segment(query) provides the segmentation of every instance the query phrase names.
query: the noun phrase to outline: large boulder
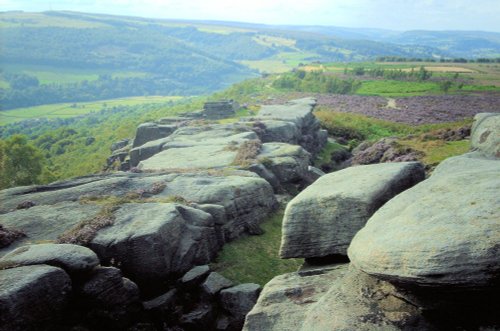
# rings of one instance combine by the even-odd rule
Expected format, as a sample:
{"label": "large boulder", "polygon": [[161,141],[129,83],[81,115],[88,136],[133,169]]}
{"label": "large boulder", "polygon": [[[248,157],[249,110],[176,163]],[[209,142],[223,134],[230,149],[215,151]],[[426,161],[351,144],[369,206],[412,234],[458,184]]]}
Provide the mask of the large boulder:
{"label": "large boulder", "polygon": [[303,331],[316,330],[320,331],[339,330],[348,330],[371,331],[376,330],[385,331],[412,330],[416,331],[423,330],[435,330],[425,319],[420,308],[407,300],[406,296],[391,284],[369,276],[357,270],[351,266],[343,276],[332,281],[330,289],[308,311],[301,328],[297,329]]}
{"label": "large boulder", "polygon": [[216,272],[211,272],[206,279],[201,285],[202,290],[205,295],[209,297],[215,296],[217,294],[222,290],[229,287],[233,286],[233,282]]}
{"label": "large boulder", "polygon": [[311,271],[301,271],[277,276],[267,283],[263,289],[256,304],[253,308],[247,315],[243,330],[248,331],[257,331],[264,330],[271,331],[294,330],[300,330],[309,309],[327,292],[333,281],[343,275],[346,269],[345,267],[336,267],[313,270]]}
{"label": "large boulder", "polygon": [[12,266],[22,266],[44,264],[55,266],[63,269],[70,274],[89,272],[100,263],[96,254],[91,250],[86,247],[68,244],[37,244],[35,245],[23,246],[9,253],[0,259],[0,269]]}
{"label": "large boulder", "polygon": [[222,290],[219,295],[220,306],[229,314],[227,319],[228,325],[227,329],[240,330],[243,326],[246,314],[251,310],[257,301],[259,294],[261,291],[261,286],[257,284],[248,283],[246,284],[242,284]]}
{"label": "large boulder", "polygon": [[355,167],[349,168],[323,176],[299,194],[288,204],[284,214],[282,241],[280,252],[281,258],[303,257],[307,258],[320,257],[336,254],[345,255],[351,240],[357,231],[361,229],[372,214],[385,203],[396,195],[424,179],[424,168],[420,163],[410,162],[408,163],[390,163]]}
{"label": "large boulder", "polygon": [[195,265],[205,264],[211,261],[215,256],[220,247],[218,243],[212,216],[206,212],[179,204],[169,203],[129,203],[121,206],[114,214],[114,224],[100,230],[88,246],[98,254],[102,261],[108,263],[113,262],[120,266],[124,273],[135,281],[145,284],[157,281],[166,280],[174,274],[180,274],[189,270]]}
{"label": "large boulder", "polygon": [[481,113],[474,117],[475,121],[472,127],[471,140],[472,149],[477,149],[483,155],[487,157],[500,158],[500,113]]}
{"label": "large boulder", "polygon": [[71,281],[69,276],[60,268],[44,265],[37,265],[35,266],[24,266],[0,271],[0,330],[7,331],[41,330],[54,328],[62,316],[61,316],[68,303],[71,290]]}
{"label": "large boulder", "polygon": [[375,213],[363,228],[355,236],[348,251],[352,263],[366,273],[400,284],[419,286],[449,286],[457,288],[474,288],[494,286],[498,283],[500,272],[500,211],[498,207],[500,203],[500,161],[480,158],[475,153],[447,159],[438,166],[430,178],[392,199]]}

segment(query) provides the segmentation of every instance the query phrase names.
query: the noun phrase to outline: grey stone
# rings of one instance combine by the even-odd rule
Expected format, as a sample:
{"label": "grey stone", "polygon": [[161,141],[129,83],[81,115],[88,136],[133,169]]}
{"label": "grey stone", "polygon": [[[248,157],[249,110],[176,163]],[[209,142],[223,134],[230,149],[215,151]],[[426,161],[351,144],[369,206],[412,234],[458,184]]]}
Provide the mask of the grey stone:
{"label": "grey stone", "polygon": [[339,254],[345,255],[349,245],[356,232],[361,229],[372,214],[386,202],[399,193],[423,180],[425,175],[423,166],[419,163],[391,163],[352,167],[320,177],[317,181],[299,194],[288,204],[284,214],[282,241],[280,252],[280,256],[284,258],[301,257],[311,258]]}
{"label": "grey stone", "polygon": [[481,152],[484,156],[496,158],[500,158],[500,114],[496,113],[480,113],[475,116],[471,132],[471,147]]}
{"label": "grey stone", "polygon": [[196,331],[204,329],[210,330],[212,327],[214,316],[213,307],[208,304],[200,304],[192,311],[188,313],[183,315],[180,319],[179,324],[184,330],[189,331]]}
{"label": "grey stone", "polygon": [[211,272],[201,286],[204,293],[210,296],[214,296],[222,290],[229,287],[233,286],[233,282],[232,282],[216,272]]}
{"label": "grey stone", "polygon": [[61,268],[70,274],[77,273],[87,272],[91,270],[99,264],[99,260],[96,254],[86,247],[68,244],[38,244],[20,247],[9,253],[0,259],[0,268],[5,268],[11,266],[25,266],[30,265],[45,264]]}
{"label": "grey stone", "polygon": [[180,281],[183,286],[189,289],[198,285],[207,277],[210,272],[210,267],[207,265],[203,265],[201,266],[197,266],[188,271],[181,279]]}
{"label": "grey stone", "polygon": [[500,204],[500,161],[480,158],[474,153],[447,159],[437,167],[430,178],[392,199],[374,214],[363,228],[355,236],[348,251],[351,262],[363,271],[386,280],[421,286],[450,286],[464,288],[477,288],[491,286],[497,282],[500,271],[500,212],[498,208]]}
{"label": "grey stone", "polygon": [[139,125],[136,131],[136,135],[133,143],[133,147],[137,147],[142,145],[148,142],[169,136],[171,134],[177,129],[177,125],[163,125],[155,123],[144,123]]}
{"label": "grey stone", "polygon": [[173,289],[153,299],[143,302],[143,306],[145,311],[157,312],[161,313],[166,312],[170,310],[174,307],[177,297],[177,289]]}
{"label": "grey stone", "polygon": [[145,160],[157,154],[162,151],[163,145],[171,139],[167,137],[168,138],[163,138],[151,141],[148,142],[140,146],[134,148],[130,150],[130,165],[133,167],[137,166],[141,162],[139,161]]}
{"label": "grey stone", "polygon": [[142,308],[139,289],[135,283],[126,278],[123,278],[120,270],[113,267],[100,267],[95,269],[90,278],[83,284],[78,293],[87,310],[87,319],[89,324],[94,326],[105,327],[122,328],[130,324],[133,319],[134,315],[140,312]]}
{"label": "grey stone", "polygon": [[96,252],[102,261],[112,261],[121,267],[126,275],[143,284],[165,280],[173,274],[179,274],[188,271],[192,266],[210,262],[215,256],[219,248],[215,231],[213,218],[206,212],[182,205],[170,203],[132,203],[123,205],[114,213],[115,220],[113,225],[100,230],[88,246]]}
{"label": "grey stone", "polygon": [[7,331],[39,330],[56,326],[69,300],[69,296],[71,291],[71,282],[70,278],[62,269],[45,265],[37,265],[35,266],[26,266],[4,270],[0,270],[0,330]]}
{"label": "grey stone", "polygon": [[261,286],[257,284],[248,283],[246,284],[242,284],[229,288],[225,289],[220,292],[219,300],[223,308],[233,316],[239,319],[240,325],[240,329],[243,325],[244,319],[246,314],[250,311],[257,301],[258,298],[261,291]]}
{"label": "grey stone", "polygon": [[333,282],[345,273],[345,267],[340,268],[331,268],[319,269],[305,273],[301,272],[295,272],[277,276],[267,283],[264,287],[258,299],[257,303],[247,315],[243,330],[248,331],[257,331],[264,330],[269,331],[300,330],[309,309],[326,293]]}
{"label": "grey stone", "polygon": [[421,309],[408,301],[393,285],[369,276],[351,267],[344,275],[334,280],[329,289],[308,311],[302,325],[298,330],[306,331],[313,330],[323,331],[332,330],[348,330],[371,331],[376,330],[385,331],[412,330],[416,331],[423,330],[435,330],[422,315]]}
{"label": "grey stone", "polygon": [[[6,254],[14,249],[30,242],[49,241],[54,241],[64,232],[71,229],[80,222],[92,218],[100,212],[101,206],[80,204],[76,202],[64,202],[64,196],[60,196],[61,202],[50,205],[41,205],[32,207],[28,209],[17,210],[1,215],[1,223],[8,228],[13,228],[22,231],[26,236],[19,239],[7,247],[0,249],[0,255]],[[15,200],[22,200],[15,196],[13,201],[8,199],[2,200],[2,204],[15,204]]]}

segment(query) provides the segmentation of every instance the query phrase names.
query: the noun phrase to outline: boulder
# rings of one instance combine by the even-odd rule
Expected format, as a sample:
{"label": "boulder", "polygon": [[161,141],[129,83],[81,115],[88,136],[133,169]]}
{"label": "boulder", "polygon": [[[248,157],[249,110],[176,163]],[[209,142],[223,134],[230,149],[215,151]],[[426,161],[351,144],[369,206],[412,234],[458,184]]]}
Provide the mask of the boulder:
{"label": "boulder", "polygon": [[143,302],[143,306],[145,311],[150,312],[157,312],[161,314],[170,311],[174,307],[176,299],[177,293],[177,289],[173,289],[153,299]]}
{"label": "boulder", "polygon": [[173,133],[177,129],[177,125],[163,125],[155,123],[143,123],[138,126],[136,131],[136,135],[133,142],[133,147],[137,147],[142,145],[150,141],[151,141],[166,137]]}
{"label": "boulder", "polygon": [[68,244],[38,244],[20,247],[9,253],[0,259],[0,268],[7,268],[13,266],[22,266],[44,264],[61,268],[71,274],[89,272],[100,263],[96,254],[86,247]]}
{"label": "boulder", "polygon": [[212,326],[214,317],[214,313],[212,305],[207,304],[199,304],[195,309],[188,313],[183,315],[180,319],[179,324],[182,328],[182,330],[191,331],[196,331],[205,329],[209,330],[213,329]]}
{"label": "boulder", "polygon": [[214,296],[222,290],[226,288],[230,287],[234,284],[232,282],[216,272],[211,272],[201,286],[202,290],[206,295],[211,296],[209,297]]}
{"label": "boulder", "polygon": [[478,150],[483,155],[487,157],[500,158],[500,113],[479,113],[474,118],[474,123],[472,127],[471,142],[472,148]]}
{"label": "boulder", "polygon": [[68,303],[71,290],[71,281],[69,276],[60,268],[44,265],[37,265],[35,266],[24,266],[0,271],[0,330],[5,331],[41,330],[54,328],[62,316],[62,314]]}
{"label": "boulder", "polygon": [[385,331],[412,330],[416,331],[423,330],[435,330],[423,316],[420,308],[411,303],[391,284],[369,276],[352,267],[351,266],[344,275],[333,280],[329,289],[308,311],[301,327],[297,329],[303,331],[316,330],[320,331],[337,330],[348,330],[371,331],[376,330]]}
{"label": "boulder", "polygon": [[167,137],[168,138],[163,138],[147,142],[140,146],[134,148],[130,150],[130,166],[135,167],[141,162],[139,161],[145,160],[161,152],[164,144],[168,142],[171,139]]}
{"label": "boulder", "polygon": [[300,330],[308,311],[328,290],[334,280],[342,276],[345,273],[346,267],[327,267],[329,268],[318,269],[305,272],[295,272],[277,276],[267,283],[263,289],[256,304],[248,314],[247,314],[243,330],[248,331],[258,331],[262,330],[271,331],[294,330]]}
{"label": "boulder", "polygon": [[250,311],[257,301],[261,289],[261,285],[248,283],[249,284],[241,284],[230,288],[224,289],[220,292],[219,301],[222,308],[230,314],[229,323],[232,329],[241,330],[245,319],[246,314]]}
{"label": "boulder", "polygon": [[188,289],[191,288],[198,286],[208,275],[210,272],[210,267],[207,265],[203,265],[201,266],[197,266],[188,271],[181,279],[180,282],[182,286]]}
{"label": "boulder", "polygon": [[421,163],[411,162],[409,163],[391,163],[353,167],[322,176],[288,203],[284,214],[282,241],[280,252],[281,258],[303,257],[307,258],[320,257],[336,254],[345,255],[349,245],[356,232],[361,229],[372,214],[385,203],[396,195],[424,179],[424,169]]}
{"label": "boulder", "polygon": [[397,138],[384,138],[374,143],[368,142],[364,142],[357,147],[353,152],[353,156],[351,160],[351,165],[361,165],[391,162],[403,162],[416,161],[423,156],[422,152],[417,151],[411,148],[400,145]]}
{"label": "boulder", "polygon": [[136,284],[126,278],[123,278],[120,270],[113,267],[100,267],[95,269],[90,278],[78,289],[77,294],[81,301],[87,315],[86,323],[97,329],[122,328],[130,324],[136,314],[140,312],[142,308],[140,297],[139,289]]}
{"label": "boulder", "polygon": [[213,259],[219,249],[213,219],[210,214],[190,207],[172,203],[131,203],[122,205],[114,214],[115,220],[113,225],[100,230],[88,246],[96,252],[103,262],[108,263],[113,262],[120,266],[124,273],[135,281],[145,284],[166,280],[174,274],[181,274],[189,270],[195,265],[207,263]]}
{"label": "boulder", "polygon": [[500,161],[480,158],[477,153],[473,153],[447,159],[438,166],[430,178],[395,197],[376,212],[354,238],[348,251],[352,263],[366,273],[380,278],[398,283],[419,286],[474,288],[488,287],[498,283],[500,272],[500,212],[498,208],[500,204]]}

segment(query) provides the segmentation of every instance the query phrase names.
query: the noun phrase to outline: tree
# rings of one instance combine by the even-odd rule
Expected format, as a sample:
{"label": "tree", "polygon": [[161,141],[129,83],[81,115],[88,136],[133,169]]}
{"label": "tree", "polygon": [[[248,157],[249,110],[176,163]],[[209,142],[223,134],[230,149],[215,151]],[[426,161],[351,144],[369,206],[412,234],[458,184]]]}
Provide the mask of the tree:
{"label": "tree", "polygon": [[39,149],[28,143],[27,137],[20,135],[15,135],[4,141],[0,141],[0,188],[6,188],[21,185],[30,185],[38,182],[43,170],[44,158]]}

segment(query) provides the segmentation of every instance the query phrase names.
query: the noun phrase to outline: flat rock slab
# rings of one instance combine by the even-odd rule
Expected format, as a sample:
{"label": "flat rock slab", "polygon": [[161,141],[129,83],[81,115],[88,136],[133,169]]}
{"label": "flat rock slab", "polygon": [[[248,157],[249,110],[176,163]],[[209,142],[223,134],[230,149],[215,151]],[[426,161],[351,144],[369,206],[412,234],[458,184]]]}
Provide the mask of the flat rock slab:
{"label": "flat rock slab", "polygon": [[273,119],[286,120],[294,122],[301,131],[304,126],[310,121],[315,118],[312,114],[313,109],[316,104],[316,100],[313,98],[304,98],[290,101],[283,105],[268,105],[262,106],[258,114],[257,118],[266,119]]}
{"label": "flat rock slab", "polygon": [[38,265],[34,266],[26,266],[4,270],[0,270],[0,330],[29,330],[52,329],[57,321],[60,317],[68,301],[71,290],[71,282],[70,278],[62,269],[45,265]]}
{"label": "flat rock slab", "polygon": [[100,230],[89,245],[103,261],[115,263],[120,266],[124,273],[135,281],[143,283],[164,280],[173,274],[178,274],[186,272],[194,265],[206,264],[212,260],[219,249],[213,218],[210,214],[194,208],[172,203],[132,203],[122,205],[114,214],[115,220],[113,225]]}
{"label": "flat rock slab", "polygon": [[[102,206],[92,205],[83,205],[77,202],[62,202],[51,205],[44,205],[32,207],[28,209],[17,210],[0,216],[0,223],[8,228],[13,228],[21,231],[27,235],[21,238],[10,245],[0,250],[0,256],[9,252],[18,247],[28,244],[35,244],[39,242],[56,241],[59,235],[72,228],[77,224],[82,221],[93,218],[101,210]],[[8,203],[7,199],[2,201],[2,203]]]}
{"label": "flat rock slab", "polygon": [[288,203],[284,216],[282,240],[280,254],[281,258],[303,257],[307,258],[328,256],[334,254],[340,254],[345,255],[352,238],[361,229],[372,214],[386,202],[401,192],[407,189],[424,179],[424,167],[418,162],[406,162],[404,163],[390,163],[353,167],[322,176]]}
{"label": "flat rock slab", "polygon": [[471,146],[485,156],[495,158],[500,158],[500,114],[496,113],[481,113],[474,116],[475,121],[472,127],[471,138]]}
{"label": "flat rock slab", "polygon": [[38,244],[20,247],[4,256],[0,261],[0,269],[12,266],[20,266],[44,264],[55,266],[63,269],[70,274],[78,272],[84,273],[90,271],[99,264],[99,260],[96,254],[91,250],[82,246],[67,244]]}
{"label": "flat rock slab", "polygon": [[416,285],[433,286],[452,286],[471,287],[488,286],[498,281],[500,270],[500,194],[500,161],[478,158],[476,153],[447,159],[438,166],[430,178],[392,199],[374,214],[363,229],[356,234],[349,248],[349,256],[352,263],[366,273],[391,281]]}
{"label": "flat rock slab", "polygon": [[267,283],[263,289],[256,304],[247,315],[243,330],[248,331],[256,331],[265,330],[269,331],[300,330],[308,311],[328,290],[333,282],[338,278],[342,277],[346,270],[346,266],[315,270],[304,272],[295,272],[277,276]]}

